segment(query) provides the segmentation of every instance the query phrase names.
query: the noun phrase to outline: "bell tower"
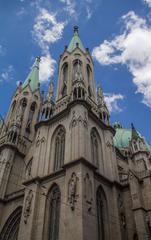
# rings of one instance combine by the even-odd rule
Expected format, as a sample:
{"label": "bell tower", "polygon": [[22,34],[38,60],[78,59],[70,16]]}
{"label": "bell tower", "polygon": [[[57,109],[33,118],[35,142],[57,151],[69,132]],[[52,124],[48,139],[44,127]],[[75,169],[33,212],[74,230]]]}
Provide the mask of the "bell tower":
{"label": "bell tower", "polygon": [[94,101],[96,101],[96,94],[93,70],[93,62],[88,48],[85,49],[85,48],[81,41],[79,35],[78,28],[76,25],[74,28],[73,36],[67,48],[67,46],[66,46],[62,55],[60,56],[59,67],[58,85],[56,101],[59,101],[64,98],[70,98],[71,100],[78,99],[85,99],[89,98]]}
{"label": "bell tower", "polygon": [[[0,197],[3,198],[7,194],[13,191],[17,191],[22,180],[22,172],[25,167],[23,158],[26,155],[33,140],[35,132],[35,125],[38,119],[41,105],[41,97],[39,89],[39,64],[41,58],[37,57],[28,76],[23,84],[20,83],[16,91],[13,96],[8,113],[4,122],[0,128],[0,190]],[[14,177],[15,168],[19,170],[17,176]],[[10,188],[9,182],[14,182]]]}

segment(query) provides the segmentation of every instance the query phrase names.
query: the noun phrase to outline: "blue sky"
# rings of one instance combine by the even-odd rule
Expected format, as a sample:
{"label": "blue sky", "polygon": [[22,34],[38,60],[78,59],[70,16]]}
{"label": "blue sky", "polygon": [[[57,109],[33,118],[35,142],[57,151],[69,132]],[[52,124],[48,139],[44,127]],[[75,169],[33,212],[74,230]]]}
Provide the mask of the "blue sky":
{"label": "blue sky", "polygon": [[72,36],[72,29],[74,25],[79,25],[79,33],[85,47],[89,47],[94,60],[96,86],[102,85],[106,101],[111,113],[111,122],[120,121],[124,127],[129,127],[132,121],[136,127],[151,143],[150,121],[151,123],[151,21],[151,0],[41,0],[12,0],[0,0],[0,27],[1,31],[0,40],[0,115],[5,116],[18,81],[24,81],[33,63],[36,56],[42,55],[40,73],[41,89],[46,90],[50,79],[54,79],[55,87],[57,82],[57,64],[59,59],[59,55],[63,52],[64,46],[68,44]]}

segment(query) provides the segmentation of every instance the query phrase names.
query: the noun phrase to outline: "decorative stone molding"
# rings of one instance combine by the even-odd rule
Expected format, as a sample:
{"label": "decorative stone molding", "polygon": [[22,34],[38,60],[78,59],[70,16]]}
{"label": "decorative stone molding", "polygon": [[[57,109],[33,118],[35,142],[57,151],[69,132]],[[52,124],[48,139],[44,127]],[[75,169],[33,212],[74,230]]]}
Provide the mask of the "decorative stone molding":
{"label": "decorative stone molding", "polygon": [[26,167],[25,173],[26,179],[29,179],[31,177],[32,163],[32,159],[30,160],[29,161]]}
{"label": "decorative stone molding", "polygon": [[86,129],[88,126],[88,121],[87,116],[85,111],[85,117],[83,118],[80,114],[79,116],[75,116],[75,111],[73,111],[73,116],[70,124],[70,128],[76,127],[78,123],[79,124],[82,124]]}
{"label": "decorative stone molding", "polygon": [[128,175],[127,171],[126,171],[120,166],[118,166],[118,170],[120,182],[124,182],[128,180]]}
{"label": "decorative stone molding", "polygon": [[39,131],[38,136],[36,142],[36,147],[40,147],[38,146],[46,141],[46,138],[43,136],[40,140],[40,133]]}
{"label": "decorative stone molding", "polygon": [[69,181],[68,186],[68,200],[71,207],[71,210],[74,210],[75,208],[75,203],[77,200],[78,195],[77,194],[78,182],[79,180],[75,173],[73,172]]}
{"label": "decorative stone molding", "polygon": [[23,216],[24,214],[24,223],[27,224],[28,217],[30,216],[32,210],[31,207],[33,197],[33,193],[32,190],[29,190],[29,191],[26,197],[25,202]]}

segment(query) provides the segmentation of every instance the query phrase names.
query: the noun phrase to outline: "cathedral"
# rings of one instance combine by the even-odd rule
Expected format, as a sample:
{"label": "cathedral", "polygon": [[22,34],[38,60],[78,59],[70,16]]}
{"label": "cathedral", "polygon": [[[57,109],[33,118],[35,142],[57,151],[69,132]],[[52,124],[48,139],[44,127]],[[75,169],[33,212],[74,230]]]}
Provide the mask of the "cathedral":
{"label": "cathedral", "polygon": [[50,82],[47,94],[40,93],[39,73],[40,57],[37,57],[29,74],[23,83],[20,83],[12,97],[11,103],[5,120],[0,120],[0,240],[140,240],[151,239],[151,147],[146,140],[133,125],[128,130],[117,122],[111,125],[110,116],[101,87],[96,90],[94,75],[94,65],[89,49],[85,48],[79,36],[78,27],[75,25],[72,39],[61,55],[58,64],[58,79],[56,95],[54,98],[54,83]]}

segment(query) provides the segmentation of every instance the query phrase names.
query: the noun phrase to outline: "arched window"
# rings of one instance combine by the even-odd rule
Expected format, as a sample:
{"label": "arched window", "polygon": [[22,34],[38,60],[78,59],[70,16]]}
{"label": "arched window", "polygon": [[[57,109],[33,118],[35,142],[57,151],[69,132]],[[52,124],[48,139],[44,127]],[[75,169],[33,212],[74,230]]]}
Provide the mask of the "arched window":
{"label": "arched window", "polygon": [[62,97],[65,97],[67,94],[67,87],[65,82],[62,89]]}
{"label": "arched window", "polygon": [[55,141],[55,152],[54,165],[54,169],[55,171],[60,169],[63,166],[64,162],[65,146],[65,130],[62,126],[58,129]]}
{"label": "arched window", "polygon": [[63,66],[63,71],[62,69],[63,77],[63,83],[67,83],[68,75],[68,65],[66,62]]}
{"label": "arched window", "polygon": [[102,187],[99,187],[97,191],[96,201],[97,207],[97,216],[98,232],[98,240],[103,240],[107,239],[108,230],[107,227],[109,224],[107,221],[108,217],[107,216],[107,204],[105,195],[103,190]]}
{"label": "arched window", "polygon": [[138,152],[138,148],[137,143],[136,141],[133,141],[133,145],[135,153],[137,150]]}
{"label": "arched window", "polygon": [[29,133],[31,132],[31,125],[33,118],[36,108],[36,102],[33,102],[31,105],[29,113],[29,115],[26,128],[26,132]]}
{"label": "arched window", "polygon": [[48,201],[49,207],[48,205],[47,212],[49,208],[48,225],[48,240],[58,240],[59,238],[59,226],[60,208],[61,194],[58,186],[56,185],[54,185],[50,192],[48,196],[49,202]]}
{"label": "arched window", "polygon": [[91,149],[92,157],[92,161],[97,167],[98,165],[98,161],[99,163],[98,157],[99,159],[98,152],[98,143],[97,134],[95,130],[96,129],[92,129],[91,134]]}
{"label": "arched window", "polygon": [[83,80],[82,73],[82,62],[78,59],[79,60],[75,60],[73,64],[73,81],[82,81]]}
{"label": "arched window", "polygon": [[25,98],[24,97],[21,101],[21,103],[23,111],[24,111],[27,105],[27,99]]}
{"label": "arched window", "polygon": [[3,240],[7,240],[5,239],[12,240],[17,240],[18,238],[19,227],[20,223],[22,208],[20,207],[18,207],[10,216],[6,222],[0,234],[0,239]]}
{"label": "arched window", "polygon": [[92,74],[92,71],[89,65],[87,65],[87,73],[88,87],[88,91],[90,98],[92,95],[91,86],[90,88],[91,84],[92,78],[91,80],[92,76],[91,78]]}

